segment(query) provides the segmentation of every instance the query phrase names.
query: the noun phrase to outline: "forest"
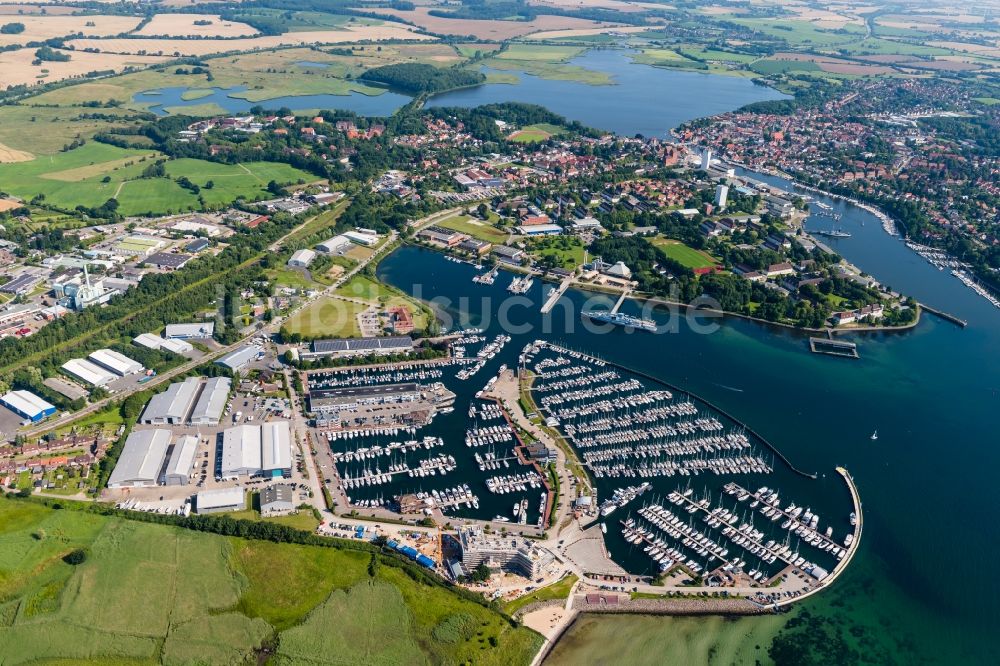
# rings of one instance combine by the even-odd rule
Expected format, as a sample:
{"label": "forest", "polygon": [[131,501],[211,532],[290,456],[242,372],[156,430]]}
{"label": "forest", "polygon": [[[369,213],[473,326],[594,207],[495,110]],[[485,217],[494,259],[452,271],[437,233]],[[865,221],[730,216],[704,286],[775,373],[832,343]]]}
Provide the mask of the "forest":
{"label": "forest", "polygon": [[485,75],[479,72],[458,68],[441,68],[423,63],[399,63],[374,68],[365,72],[360,78],[364,80],[379,83],[398,90],[412,94],[432,93],[481,84],[486,80]]}

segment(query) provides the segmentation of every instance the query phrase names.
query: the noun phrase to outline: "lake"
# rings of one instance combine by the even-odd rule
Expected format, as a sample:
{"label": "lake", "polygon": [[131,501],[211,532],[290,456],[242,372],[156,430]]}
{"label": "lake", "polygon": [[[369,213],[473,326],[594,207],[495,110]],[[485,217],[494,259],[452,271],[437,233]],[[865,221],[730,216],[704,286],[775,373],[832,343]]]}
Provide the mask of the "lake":
{"label": "lake", "polygon": [[[876,663],[999,663],[1000,651],[991,636],[998,619],[993,600],[1000,592],[1000,584],[989,573],[1000,542],[994,471],[1000,463],[994,420],[1000,404],[1000,312],[946,272],[938,271],[885,232],[874,215],[840,201],[818,197],[843,215],[841,225],[853,237],[829,242],[837,251],[888,285],[970,321],[966,330],[927,315],[911,333],[857,335],[861,361],[809,354],[804,335],[734,318],[709,335],[698,334],[682,323],[677,333],[662,335],[618,331],[598,336],[579,329],[568,334],[559,315],[547,321],[530,308],[516,316],[533,327],[530,333],[514,337],[508,349],[519,350],[525,340],[544,337],[647,372],[704,397],[745,422],[778,447],[799,468],[824,474],[812,488],[818,506],[841,502],[842,485],[832,469],[841,463],[854,474],[864,506],[866,528],[858,556],[832,588],[797,606],[786,618],[797,620],[765,637],[763,648],[776,635],[786,660],[792,653],[800,663],[856,662],[863,651]],[[382,262],[378,273],[389,283],[425,298],[447,297],[474,320],[496,314],[478,298],[507,285],[484,287],[472,284],[473,267],[448,262],[434,252],[406,247]],[[556,651],[552,663],[582,663],[596,640],[606,648],[609,634],[600,622],[629,624],[629,618],[601,618],[597,625],[589,621],[566,645],[581,648]],[[745,632],[745,622],[717,625],[706,619],[703,626],[714,634],[701,640],[727,653]],[[609,525],[608,544],[612,554],[632,568],[643,562]],[[571,291],[565,297],[579,308],[587,295]],[[824,225],[827,217],[806,222],[813,229]],[[540,302],[542,286],[536,284],[531,297]],[[876,427],[881,437],[874,443],[868,437]],[[652,654],[636,663],[659,663]],[[609,485],[601,479],[598,486],[606,493]]]}
{"label": "lake", "polygon": [[[594,127],[627,135],[665,136],[669,129],[689,120],[733,110],[751,102],[787,98],[782,94],[744,78],[673,70],[632,63],[626,50],[590,50],[569,63],[612,74],[615,85],[594,86],[577,82],[548,80],[519,71],[504,72],[517,75],[520,80],[518,84],[486,84],[434,96],[426,103],[428,107],[456,106],[465,107],[512,101],[543,105],[556,113]],[[231,113],[246,113],[255,105],[274,110],[284,106],[293,110],[316,109],[344,109],[366,116],[389,116],[412,99],[408,96],[388,91],[375,96],[354,92],[349,95],[312,95],[288,96],[254,102],[230,96],[247,89],[238,85],[231,88],[211,88],[211,95],[187,100],[181,99],[186,87],[170,87],[136,94],[132,101],[152,104],[150,111],[163,116],[170,107],[193,107],[213,103]],[[295,64],[305,67],[319,67],[322,63],[302,61]]]}
{"label": "lake", "polygon": [[427,102],[428,107],[470,107],[503,102],[523,102],[541,105],[556,113],[589,126],[629,136],[639,133],[651,137],[663,137],[669,129],[694,119],[730,111],[753,102],[788,98],[783,94],[745,78],[668,69],[633,63],[627,51],[616,49],[595,49],[570,60],[569,64],[612,74],[615,84],[598,86],[569,81],[548,80],[518,71],[502,71],[518,75],[519,84],[486,84],[436,95]]}

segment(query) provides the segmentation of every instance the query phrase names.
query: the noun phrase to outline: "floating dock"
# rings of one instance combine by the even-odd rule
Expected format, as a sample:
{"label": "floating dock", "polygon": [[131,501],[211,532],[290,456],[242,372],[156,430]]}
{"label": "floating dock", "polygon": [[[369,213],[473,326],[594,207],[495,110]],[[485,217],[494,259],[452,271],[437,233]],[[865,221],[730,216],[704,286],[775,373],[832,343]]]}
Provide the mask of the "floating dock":
{"label": "floating dock", "polygon": [[860,358],[856,343],[825,338],[811,337],[809,339],[810,352],[857,359]]}

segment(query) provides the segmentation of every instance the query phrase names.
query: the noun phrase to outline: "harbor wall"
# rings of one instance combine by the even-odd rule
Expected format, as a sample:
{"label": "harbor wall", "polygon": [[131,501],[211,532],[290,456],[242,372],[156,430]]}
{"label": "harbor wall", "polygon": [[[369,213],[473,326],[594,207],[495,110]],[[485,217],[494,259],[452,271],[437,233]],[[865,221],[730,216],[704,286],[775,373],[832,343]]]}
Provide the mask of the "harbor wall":
{"label": "harbor wall", "polygon": [[702,599],[696,598],[664,598],[660,599],[644,598],[631,599],[627,596],[619,595],[617,604],[597,603],[588,603],[586,596],[577,594],[573,600],[573,609],[582,612],[608,614],[686,615],[718,615],[745,616],[774,614],[773,610],[742,598],[707,597]]}

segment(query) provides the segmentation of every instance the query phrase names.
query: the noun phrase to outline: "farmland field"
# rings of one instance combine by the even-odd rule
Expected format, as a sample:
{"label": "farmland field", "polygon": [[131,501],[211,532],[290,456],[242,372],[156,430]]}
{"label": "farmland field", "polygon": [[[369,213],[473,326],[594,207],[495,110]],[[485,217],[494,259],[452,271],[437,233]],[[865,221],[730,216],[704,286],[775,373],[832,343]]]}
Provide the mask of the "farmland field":
{"label": "farmland field", "polygon": [[[246,540],[70,510],[55,510],[26,500],[0,499],[0,650],[4,664],[51,663],[241,663],[253,659],[264,642],[276,644],[279,663],[344,663],[339,658],[349,653],[355,663],[434,663],[527,664],[542,639],[528,629],[517,629],[492,610],[460,598],[440,587],[420,583],[386,563],[369,577],[367,553],[319,547]],[[86,553],[86,561],[73,567],[62,557],[78,547]],[[467,633],[457,636],[437,630],[440,625],[467,627]]]}
{"label": "farmland field", "polygon": [[265,162],[229,165],[194,159],[169,160],[164,164],[169,177],[139,179],[143,169],[161,156],[153,150],[124,149],[95,142],[90,142],[76,149],[15,164],[0,164],[0,179],[8,192],[26,199],[44,194],[46,204],[71,210],[78,205],[96,208],[112,197],[118,200],[120,213],[126,215],[196,210],[200,208],[196,195],[176,183],[174,179],[185,176],[201,187],[212,180],[213,188],[200,190],[202,197],[208,206],[228,204],[241,195],[251,201],[268,197],[266,186],[271,179],[281,183],[316,180],[314,176],[284,164]]}

